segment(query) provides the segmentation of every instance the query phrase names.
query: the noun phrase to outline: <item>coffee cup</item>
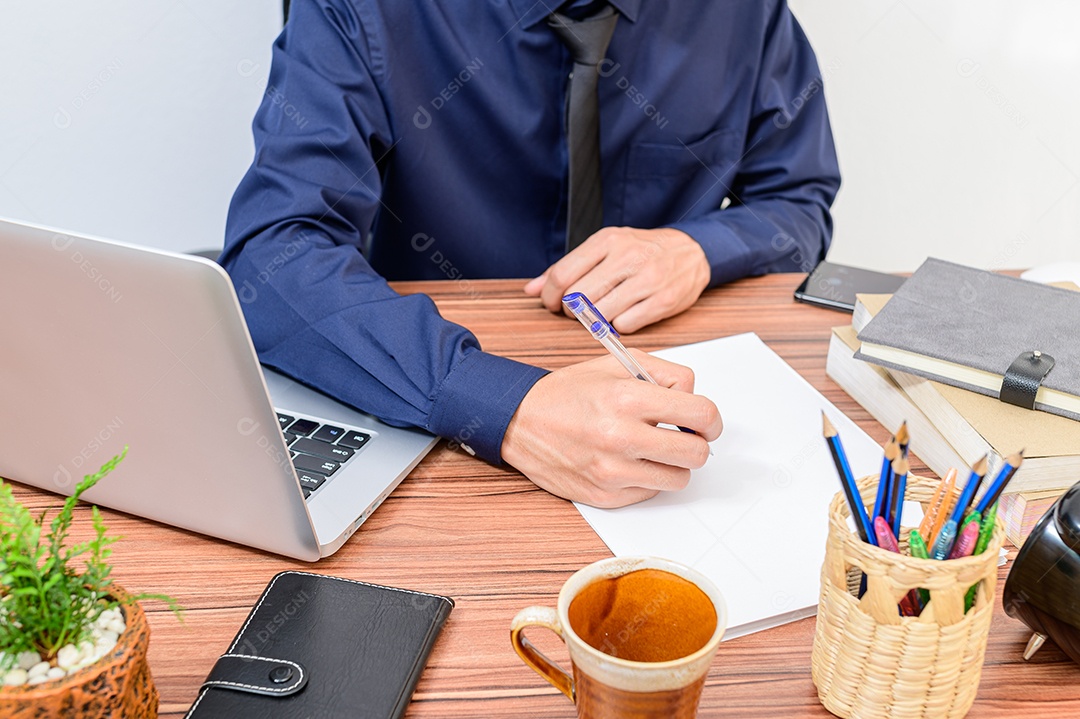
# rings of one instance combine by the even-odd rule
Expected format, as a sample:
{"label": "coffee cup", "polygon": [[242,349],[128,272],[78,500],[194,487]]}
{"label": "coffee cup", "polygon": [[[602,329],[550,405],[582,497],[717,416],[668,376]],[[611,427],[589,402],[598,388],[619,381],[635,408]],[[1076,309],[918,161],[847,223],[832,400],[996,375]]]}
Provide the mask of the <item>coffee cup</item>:
{"label": "coffee cup", "polygon": [[[713,583],[700,572],[666,559],[651,557],[616,557],[594,563],[573,574],[562,587],[555,608],[533,606],[520,611],[511,624],[511,644],[524,662],[574,702],[580,719],[694,719],[705,679],[726,627],[727,613],[724,599]],[[523,633],[529,627],[543,627],[557,634],[567,646],[572,668],[570,674],[538,650]]]}

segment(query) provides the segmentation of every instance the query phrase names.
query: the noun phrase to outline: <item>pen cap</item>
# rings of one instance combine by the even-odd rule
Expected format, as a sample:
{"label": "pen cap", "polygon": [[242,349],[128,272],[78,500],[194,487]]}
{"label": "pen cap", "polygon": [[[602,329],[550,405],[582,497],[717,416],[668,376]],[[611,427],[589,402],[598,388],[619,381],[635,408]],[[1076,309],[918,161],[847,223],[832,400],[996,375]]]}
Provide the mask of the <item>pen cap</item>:
{"label": "pen cap", "polygon": [[564,306],[593,334],[596,339],[602,339],[609,334],[619,338],[618,333],[606,320],[584,293],[574,292],[564,296],[562,300]]}

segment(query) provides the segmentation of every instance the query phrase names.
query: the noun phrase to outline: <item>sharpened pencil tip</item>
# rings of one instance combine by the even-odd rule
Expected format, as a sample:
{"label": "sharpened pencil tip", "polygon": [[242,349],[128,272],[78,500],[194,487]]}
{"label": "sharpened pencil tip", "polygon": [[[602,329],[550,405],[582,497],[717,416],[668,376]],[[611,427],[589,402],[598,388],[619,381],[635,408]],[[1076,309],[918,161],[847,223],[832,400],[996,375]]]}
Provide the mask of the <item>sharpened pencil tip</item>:
{"label": "sharpened pencil tip", "polygon": [[1020,467],[1023,461],[1023,456],[1024,450],[1022,449],[1018,452],[1008,456],[1005,461],[1010,465],[1014,467]]}
{"label": "sharpened pencil tip", "polygon": [[988,456],[984,455],[981,459],[976,462],[972,467],[972,472],[980,476],[985,475],[988,469]]}
{"label": "sharpened pencil tip", "polygon": [[823,431],[823,435],[826,437],[832,437],[837,435],[836,429],[827,416],[824,411],[822,411]]}
{"label": "sharpened pencil tip", "polygon": [[896,434],[897,442],[902,448],[910,443],[910,434],[907,425],[906,420],[904,420],[901,425]]}

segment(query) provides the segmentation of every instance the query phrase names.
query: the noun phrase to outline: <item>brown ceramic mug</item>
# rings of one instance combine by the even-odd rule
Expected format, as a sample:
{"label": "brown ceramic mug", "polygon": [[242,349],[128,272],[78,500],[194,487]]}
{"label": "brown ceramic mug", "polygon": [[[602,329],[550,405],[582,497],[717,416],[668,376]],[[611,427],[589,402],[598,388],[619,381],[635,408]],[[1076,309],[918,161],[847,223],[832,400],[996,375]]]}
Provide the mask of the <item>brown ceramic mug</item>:
{"label": "brown ceramic mug", "polygon": [[[718,589],[707,577],[688,567],[659,557],[603,559],[578,571],[567,580],[559,594],[556,608],[529,607],[518,613],[511,625],[511,642],[522,660],[574,702],[580,719],[694,719],[705,679],[726,627],[726,605]],[[524,629],[535,626],[547,628],[557,634],[567,646],[571,660],[572,676],[546,657],[523,634]]]}

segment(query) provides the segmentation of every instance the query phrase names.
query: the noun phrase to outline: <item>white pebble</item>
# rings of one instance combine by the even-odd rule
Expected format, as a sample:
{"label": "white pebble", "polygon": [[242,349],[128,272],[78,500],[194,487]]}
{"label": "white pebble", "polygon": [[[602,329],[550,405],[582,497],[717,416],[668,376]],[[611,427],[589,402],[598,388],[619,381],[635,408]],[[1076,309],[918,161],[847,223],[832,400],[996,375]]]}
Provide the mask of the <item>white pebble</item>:
{"label": "white pebble", "polygon": [[17,666],[24,670],[29,670],[29,669],[42,661],[40,655],[35,651],[25,651],[27,652],[22,652],[17,655]]}
{"label": "white pebble", "polygon": [[26,683],[28,685],[36,685],[44,683],[50,680],[48,676],[44,675],[40,675],[28,679]]}
{"label": "white pebble", "polygon": [[67,670],[74,666],[80,660],[80,652],[74,645],[68,644],[63,647],[58,651],[56,661],[58,667]]}
{"label": "white pebble", "polygon": [[111,621],[105,628],[106,629],[114,632],[119,635],[125,632],[126,626],[123,620],[116,619]]}
{"label": "white pebble", "polygon": [[50,668],[50,663],[42,661],[36,664],[28,670],[28,677],[32,679],[39,676],[45,676]]}
{"label": "white pebble", "polygon": [[21,668],[11,669],[4,677],[3,684],[6,686],[23,686],[27,681],[27,671]]}
{"label": "white pebble", "polygon": [[63,668],[57,667],[51,667],[48,671],[46,676],[50,680],[62,678],[67,676],[67,672]]}
{"label": "white pebble", "polygon": [[119,638],[119,634],[111,630],[103,630],[95,643],[99,645],[108,643],[110,647],[115,645]]}

